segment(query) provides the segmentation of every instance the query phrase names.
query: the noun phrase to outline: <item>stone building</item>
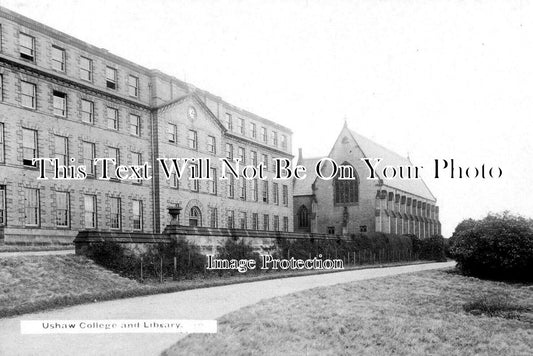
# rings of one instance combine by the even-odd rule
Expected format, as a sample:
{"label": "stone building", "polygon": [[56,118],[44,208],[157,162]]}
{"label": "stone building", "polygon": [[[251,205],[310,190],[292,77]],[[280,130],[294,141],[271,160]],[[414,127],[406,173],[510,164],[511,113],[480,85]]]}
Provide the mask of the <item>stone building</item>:
{"label": "stone building", "polygon": [[[126,231],[161,232],[169,220],[167,207],[179,203],[183,210],[181,224],[190,225],[268,230],[292,231],[292,185],[290,181],[272,181],[272,160],[277,157],[291,159],[291,131],[283,126],[235,106],[210,93],[156,70],[146,68],[1,7],[0,10],[0,242],[70,242],[78,231],[88,229]],[[257,165],[263,162],[268,167],[267,180],[218,179],[194,181],[183,177],[179,179],[173,174],[167,179],[156,158],[211,158],[210,173],[219,178],[222,157],[240,158],[242,163]],[[87,166],[87,178],[78,180],[38,179],[40,167],[31,160],[40,157],[58,158],[60,165]],[[97,179],[102,175],[103,165],[93,165],[95,158],[115,158],[119,165],[151,165],[149,172],[153,179],[117,179],[112,171],[108,180]],[[50,179],[54,174],[54,165],[48,164],[44,169]],[[60,171],[59,177],[73,173]]]}
{"label": "stone building", "polygon": [[[345,124],[328,157],[340,166],[346,167],[346,171],[354,172],[352,179],[339,179],[340,172],[330,180],[317,177],[316,166],[321,158],[304,158],[300,149],[298,163],[306,167],[307,179],[294,181],[294,231],[320,233],[346,236],[359,233],[380,232],[396,234],[413,234],[423,238],[442,233],[439,219],[439,208],[436,204],[436,199],[422,179],[385,179],[378,169],[376,179],[369,179],[370,169],[361,158],[382,158],[378,167],[413,167],[411,161],[352,131]],[[331,164],[322,165],[324,178],[328,178],[333,173]],[[370,161],[374,168],[376,161]]]}

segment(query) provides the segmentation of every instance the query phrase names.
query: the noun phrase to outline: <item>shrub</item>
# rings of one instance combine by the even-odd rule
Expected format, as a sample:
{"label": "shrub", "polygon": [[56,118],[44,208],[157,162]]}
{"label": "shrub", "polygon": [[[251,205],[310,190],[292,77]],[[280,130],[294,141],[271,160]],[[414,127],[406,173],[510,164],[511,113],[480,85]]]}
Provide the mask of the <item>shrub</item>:
{"label": "shrub", "polygon": [[[261,258],[259,253],[255,252],[251,244],[246,242],[242,237],[241,239],[227,238],[223,245],[217,247],[217,258],[229,260],[234,259],[240,260],[243,259],[251,259],[256,261],[256,266],[261,266]],[[235,274],[237,270],[229,270],[229,274]],[[261,271],[260,269],[256,269],[256,271]]]}
{"label": "shrub", "polygon": [[141,255],[147,263],[147,274],[155,277],[159,276],[161,269],[161,259],[163,263],[163,276],[174,276],[174,257],[176,257],[176,273],[175,277],[190,277],[196,274],[205,272],[206,258],[200,251],[200,247],[182,237],[172,239],[170,243],[160,243],[152,246],[146,253]]}
{"label": "shrub", "polygon": [[451,252],[455,258],[461,271],[466,274],[485,278],[507,280],[533,280],[533,234],[533,220],[510,214],[506,212],[502,214],[490,214],[482,220],[470,222],[455,234]]}
{"label": "shrub", "polygon": [[435,235],[425,239],[421,239],[419,243],[419,258],[423,260],[428,260],[437,261],[441,262],[446,261],[445,248],[445,239],[439,235]]}
{"label": "shrub", "polygon": [[[118,243],[110,241],[91,243],[89,248],[91,252],[89,256],[96,263],[125,277],[138,279],[141,278],[141,263],[143,267],[142,278],[160,278],[162,271],[164,277],[174,276],[177,277],[189,277],[193,275],[205,272],[205,266],[206,260],[205,256],[201,254],[198,246],[189,242],[183,238],[177,238],[168,243],[161,243],[150,245],[146,252],[138,253],[134,253],[128,250]],[[176,257],[177,265],[177,273],[174,275],[174,257]]]}

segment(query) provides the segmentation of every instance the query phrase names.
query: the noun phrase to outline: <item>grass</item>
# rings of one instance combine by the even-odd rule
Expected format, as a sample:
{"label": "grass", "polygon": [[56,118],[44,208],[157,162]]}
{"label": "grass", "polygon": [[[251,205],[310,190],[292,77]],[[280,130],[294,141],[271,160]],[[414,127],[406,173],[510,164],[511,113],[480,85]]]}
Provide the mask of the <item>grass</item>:
{"label": "grass", "polygon": [[[446,355],[531,355],[533,350],[533,286],[479,280],[444,271],[428,271],[418,273],[395,276],[314,289],[268,300],[229,314],[219,320],[218,334],[189,335],[162,354],[167,355],[215,355],[224,354],[247,355],[276,354],[299,355]],[[494,313],[470,313],[482,306],[492,308]],[[511,309],[513,314],[507,314]]]}
{"label": "grass", "polygon": [[[219,276],[213,274],[206,278],[199,277],[194,279],[171,281],[166,281],[162,284],[155,281],[149,281],[142,283],[120,276],[96,264],[91,260],[83,256],[70,255],[28,256],[4,257],[0,258],[0,318],[21,314],[85,303],[162,293],[167,293],[191,289],[217,286],[279,278],[308,275],[319,273],[334,273],[330,271],[286,271],[263,273],[251,273]],[[347,269],[373,268],[381,266],[370,265]],[[402,263],[396,263],[382,266],[402,265]]]}
{"label": "grass", "polygon": [[73,250],[75,246],[71,244],[55,245],[30,245],[8,244],[0,245],[0,252],[10,252],[41,251],[64,250]]}

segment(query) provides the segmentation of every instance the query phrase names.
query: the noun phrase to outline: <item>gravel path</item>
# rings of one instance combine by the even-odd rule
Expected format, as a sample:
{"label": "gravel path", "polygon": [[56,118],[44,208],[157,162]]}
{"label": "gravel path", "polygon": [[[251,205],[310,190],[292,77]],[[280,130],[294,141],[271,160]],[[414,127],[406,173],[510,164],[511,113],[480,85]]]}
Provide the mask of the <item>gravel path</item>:
{"label": "gravel path", "polygon": [[217,319],[230,312],[258,302],[263,299],[279,296],[312,288],[399,274],[454,266],[456,262],[446,262],[394,267],[368,269],[326,274],[279,279],[184,291],[180,292],[97,303],[32,314],[27,314],[20,317],[0,319],[0,355],[129,355],[158,355],[185,335],[179,334],[88,334],[20,335],[20,320],[56,319],[60,320],[107,319]]}

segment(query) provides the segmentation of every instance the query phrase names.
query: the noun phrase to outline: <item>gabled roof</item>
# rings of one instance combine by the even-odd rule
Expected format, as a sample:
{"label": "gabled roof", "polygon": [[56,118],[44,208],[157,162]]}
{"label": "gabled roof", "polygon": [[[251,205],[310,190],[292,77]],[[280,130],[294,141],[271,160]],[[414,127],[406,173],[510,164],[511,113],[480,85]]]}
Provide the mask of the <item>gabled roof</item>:
{"label": "gabled roof", "polygon": [[155,109],[158,110],[162,110],[167,108],[173,105],[176,105],[181,103],[187,99],[190,99],[194,101],[205,111],[208,116],[214,123],[220,127],[223,132],[227,131],[226,127],[220,121],[216,116],[210,109],[201,99],[196,92],[191,92],[187,94],[162,104]]}
{"label": "gabled roof", "polygon": [[304,166],[306,169],[306,179],[296,179],[293,188],[293,196],[313,195],[312,186],[317,176],[315,171],[315,167],[317,163],[321,158],[309,158],[303,159],[303,158],[298,161],[298,164]]}
{"label": "gabled roof", "polygon": [[[365,158],[382,158],[378,167],[383,167],[388,165],[395,166],[414,166],[409,159],[398,154],[353,131],[348,129],[345,125],[339,137],[347,130],[361,150]],[[383,186],[399,190],[426,199],[436,201],[435,197],[431,192],[422,179],[402,179],[397,178],[393,179],[383,179]],[[295,180],[293,188],[293,196],[313,195],[312,184],[318,179],[315,170],[316,163],[322,158],[300,158],[297,164],[305,166],[307,175],[305,179],[301,180]]]}
{"label": "gabled roof", "polygon": [[[388,165],[397,167],[398,166],[414,166],[409,159],[401,156],[394,152],[353,131],[352,130],[348,130],[360,148],[365,158],[380,158],[382,159],[378,167],[384,167]],[[397,178],[393,179],[383,179],[384,186],[386,186],[407,192],[429,200],[436,200],[436,199],[422,179],[404,179]]]}

